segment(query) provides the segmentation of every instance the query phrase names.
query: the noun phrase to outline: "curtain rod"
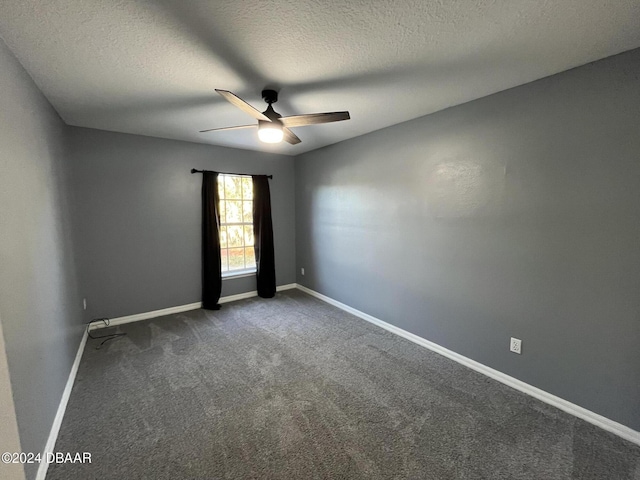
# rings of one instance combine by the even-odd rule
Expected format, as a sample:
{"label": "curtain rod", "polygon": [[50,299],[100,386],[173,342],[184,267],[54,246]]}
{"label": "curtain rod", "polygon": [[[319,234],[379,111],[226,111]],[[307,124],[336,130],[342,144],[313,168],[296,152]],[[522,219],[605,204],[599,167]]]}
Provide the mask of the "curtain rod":
{"label": "curtain rod", "polygon": [[[210,172],[207,170],[198,170],[194,168],[191,169],[191,174],[199,173]],[[237,175],[252,176],[249,174],[229,173],[227,172],[216,172],[218,173],[228,175]],[[272,179],[273,177],[273,175],[267,175],[267,178]]]}

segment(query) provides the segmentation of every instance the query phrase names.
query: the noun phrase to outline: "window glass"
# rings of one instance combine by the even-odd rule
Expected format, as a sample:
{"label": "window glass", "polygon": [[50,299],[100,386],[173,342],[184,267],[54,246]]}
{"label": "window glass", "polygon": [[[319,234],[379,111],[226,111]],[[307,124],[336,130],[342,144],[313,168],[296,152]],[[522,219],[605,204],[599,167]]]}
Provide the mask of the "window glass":
{"label": "window glass", "polygon": [[256,267],[254,246],[253,225],[253,183],[251,177],[246,176],[219,174],[218,179],[218,188],[220,200],[219,210],[220,216],[220,243],[223,275],[227,276],[235,273],[239,274],[254,271]]}

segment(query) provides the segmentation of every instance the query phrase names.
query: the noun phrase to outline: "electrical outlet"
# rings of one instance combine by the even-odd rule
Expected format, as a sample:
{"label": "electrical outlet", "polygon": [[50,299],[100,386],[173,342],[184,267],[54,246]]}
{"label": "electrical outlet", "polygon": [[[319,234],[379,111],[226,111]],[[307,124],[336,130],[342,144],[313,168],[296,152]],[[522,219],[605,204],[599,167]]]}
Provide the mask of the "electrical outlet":
{"label": "electrical outlet", "polygon": [[305,276],[303,275],[305,275],[305,271],[304,267],[302,268],[301,269],[301,275]]}
{"label": "electrical outlet", "polygon": [[516,353],[516,354],[520,354],[522,353],[521,348],[522,350],[522,341],[519,339],[512,337],[511,336],[510,343],[510,351]]}
{"label": "electrical outlet", "polygon": [[86,298],[83,298],[83,309],[86,310],[87,308],[87,302]]}

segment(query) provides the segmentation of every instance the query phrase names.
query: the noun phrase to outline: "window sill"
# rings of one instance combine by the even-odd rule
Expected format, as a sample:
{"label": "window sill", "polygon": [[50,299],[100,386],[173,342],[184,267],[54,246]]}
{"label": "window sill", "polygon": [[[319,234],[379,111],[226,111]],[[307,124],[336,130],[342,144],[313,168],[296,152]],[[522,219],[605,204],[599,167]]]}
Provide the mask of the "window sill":
{"label": "window sill", "polygon": [[222,281],[227,280],[247,277],[251,277],[255,276],[256,272],[255,268],[252,270],[245,270],[234,272],[226,272],[222,274]]}

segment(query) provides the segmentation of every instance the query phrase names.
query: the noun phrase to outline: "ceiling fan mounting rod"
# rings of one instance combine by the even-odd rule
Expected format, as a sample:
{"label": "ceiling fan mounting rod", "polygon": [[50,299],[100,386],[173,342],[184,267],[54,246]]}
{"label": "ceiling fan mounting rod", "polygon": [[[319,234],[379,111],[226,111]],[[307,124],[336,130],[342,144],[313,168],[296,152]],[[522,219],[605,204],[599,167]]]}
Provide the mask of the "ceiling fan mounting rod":
{"label": "ceiling fan mounting rod", "polygon": [[266,89],[262,91],[262,97],[264,101],[270,105],[277,102],[278,98],[278,92],[274,90]]}

